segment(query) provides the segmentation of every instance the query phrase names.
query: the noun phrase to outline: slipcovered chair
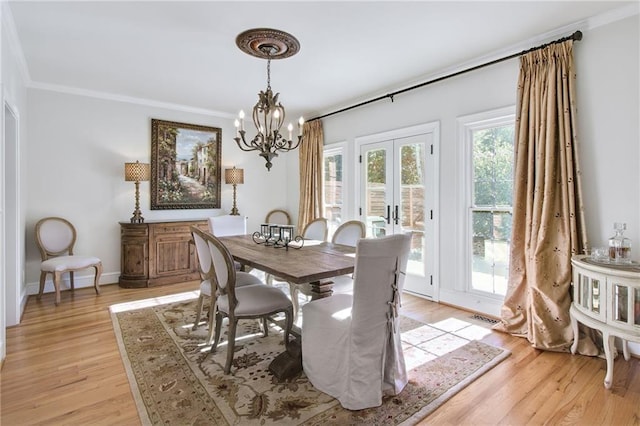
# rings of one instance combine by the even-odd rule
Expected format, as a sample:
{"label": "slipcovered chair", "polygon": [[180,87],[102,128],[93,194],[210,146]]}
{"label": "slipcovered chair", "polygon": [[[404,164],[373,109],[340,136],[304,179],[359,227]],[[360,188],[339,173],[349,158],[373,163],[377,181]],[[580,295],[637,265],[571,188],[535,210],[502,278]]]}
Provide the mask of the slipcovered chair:
{"label": "slipcovered chair", "polygon": [[218,237],[224,236],[243,235],[247,235],[247,225],[248,217],[239,215],[222,215],[208,218],[209,229],[212,234]]}
{"label": "slipcovered chair", "polygon": [[285,225],[291,225],[291,218],[288,212],[284,210],[280,209],[274,209],[267,213],[265,219],[265,223],[269,223]]}
{"label": "slipcovered chair", "polygon": [[47,217],[38,221],[35,227],[36,242],[40,251],[42,260],[40,267],[41,272],[37,299],[40,300],[43,293],[47,274],[52,274],[55,291],[55,304],[60,305],[60,288],[63,274],[69,272],[70,290],[74,291],[74,272],[80,270],[91,268],[95,270],[94,286],[96,294],[100,294],[99,282],[102,271],[102,264],[100,259],[93,256],[75,255],[73,251],[77,235],[75,227],[67,220],[59,217]]}
{"label": "slipcovered chair", "polygon": [[253,285],[237,286],[237,273],[233,265],[233,257],[221,241],[211,235],[205,235],[212,256],[214,273],[210,278],[217,297],[217,304],[215,314],[215,337],[210,351],[215,353],[220,337],[222,324],[224,317],[228,317],[228,331],[227,358],[223,373],[230,374],[235,348],[235,338],[237,323],[239,319],[262,319],[265,337],[268,333],[267,318],[283,311],[285,315],[284,343],[286,349],[293,322],[293,305],[286,295],[277,288],[264,285]]}
{"label": "slipcovered chair", "polygon": [[[196,316],[192,329],[196,330],[200,323],[205,298],[208,298],[210,302],[209,310],[208,333],[206,344],[211,344],[213,337],[213,322],[215,317],[216,305],[216,299],[215,294],[212,290],[211,278],[214,274],[213,259],[207,241],[207,233],[192,225],[191,230],[194,243],[195,243],[199,266],[199,271],[201,279],[200,288],[200,293],[196,310]],[[262,281],[257,277],[248,273],[242,272],[236,272],[236,286],[255,285],[263,285]]]}
{"label": "slipcovered chair", "polygon": [[381,405],[383,394],[397,395],[407,383],[406,369],[401,345],[398,313],[407,265],[411,234],[399,234],[375,239],[361,239],[357,244],[354,277],[354,294],[336,294],[331,297],[312,301],[302,307],[303,320],[302,329],[302,355],[304,372],[314,387],[338,399],[343,407],[353,411]]}
{"label": "slipcovered chair", "polygon": [[[212,234],[218,237],[240,235],[247,235],[247,227],[248,217],[239,215],[222,215],[208,218],[209,229]],[[239,262],[233,262],[237,271],[245,270]],[[250,270],[246,270],[247,273]]]}

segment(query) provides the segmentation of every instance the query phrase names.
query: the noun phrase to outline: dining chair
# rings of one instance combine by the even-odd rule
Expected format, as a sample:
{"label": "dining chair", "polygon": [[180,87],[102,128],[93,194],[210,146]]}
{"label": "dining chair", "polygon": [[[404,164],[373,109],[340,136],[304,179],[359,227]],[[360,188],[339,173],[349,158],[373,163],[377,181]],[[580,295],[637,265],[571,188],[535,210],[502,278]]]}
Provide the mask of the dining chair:
{"label": "dining chair", "polygon": [[340,244],[355,247],[360,239],[365,237],[366,233],[366,228],[364,223],[358,220],[351,220],[342,224],[337,228],[332,237],[332,243]]}
{"label": "dining chair", "polygon": [[[238,235],[247,235],[247,227],[248,217],[239,215],[221,215],[208,218],[209,229],[212,234],[218,237]],[[237,262],[233,262],[237,271],[243,270],[242,265]],[[245,269],[245,273],[249,271]]]}
{"label": "dining chair", "polygon": [[99,282],[102,271],[102,261],[95,256],[75,255],[73,251],[77,236],[76,228],[67,220],[59,217],[46,217],[36,223],[35,230],[36,242],[41,255],[39,290],[37,298],[39,301],[43,293],[47,274],[52,274],[55,291],[55,304],[60,305],[60,289],[63,274],[69,272],[70,289],[74,291],[74,272],[85,269],[91,268],[95,269],[94,286],[96,294],[100,294]]}
{"label": "dining chair", "polygon": [[227,357],[224,369],[224,374],[230,374],[235,348],[235,339],[237,322],[242,319],[262,319],[264,335],[268,335],[267,318],[283,311],[285,318],[284,341],[286,349],[293,324],[293,305],[287,296],[277,288],[264,285],[249,285],[241,286],[237,285],[237,273],[233,265],[233,259],[229,251],[219,239],[212,235],[205,235],[212,256],[214,273],[211,277],[211,281],[217,295],[217,304],[215,312],[215,335],[211,348],[211,352],[215,352],[220,339],[223,318],[228,317],[228,328]]}
{"label": "dining chair", "polygon": [[328,298],[313,300],[302,307],[302,358],[304,372],[314,387],[338,399],[342,406],[350,410],[358,410],[381,405],[383,395],[397,395],[408,382],[400,337],[398,314],[410,247],[411,234],[397,234],[376,239],[362,239],[358,242],[356,251],[353,294],[337,294]]}
{"label": "dining chair", "polygon": [[[196,310],[196,315],[192,329],[195,330],[199,327],[205,298],[209,298],[208,333],[206,344],[211,344],[213,337],[214,321],[216,309],[216,296],[213,290],[211,279],[214,273],[213,260],[207,241],[207,233],[195,226],[191,226],[190,229],[196,249],[201,280],[199,288],[200,292]],[[249,273],[241,272],[236,272],[236,286],[259,285],[265,284],[259,278]]]}
{"label": "dining chair", "polygon": [[304,239],[310,239],[315,240],[326,241],[328,232],[327,218],[317,218],[307,223],[303,230],[302,235]]}
{"label": "dining chair", "polygon": [[220,216],[214,216],[208,218],[209,229],[212,234],[219,237],[223,236],[242,235],[247,235],[247,225],[248,217],[239,215],[222,215]]}
{"label": "dining chair", "polygon": [[[358,241],[366,236],[366,227],[364,223],[358,220],[351,220],[342,224],[337,228],[332,237],[332,243],[356,247]],[[332,278],[334,285],[333,289],[334,293],[351,292],[353,285],[353,274],[338,276]]]}
{"label": "dining chair", "polygon": [[280,209],[274,209],[267,213],[265,219],[265,223],[268,223],[284,225],[291,225],[291,218],[288,212],[284,210]]}

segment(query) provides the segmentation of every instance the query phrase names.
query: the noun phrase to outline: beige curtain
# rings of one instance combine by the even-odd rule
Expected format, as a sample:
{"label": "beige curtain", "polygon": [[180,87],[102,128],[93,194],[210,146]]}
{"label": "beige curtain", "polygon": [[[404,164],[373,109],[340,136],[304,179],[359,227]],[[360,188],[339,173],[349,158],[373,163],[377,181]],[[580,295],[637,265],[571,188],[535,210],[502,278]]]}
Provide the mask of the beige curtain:
{"label": "beige curtain", "polygon": [[501,315],[501,322],[494,327],[502,331],[525,337],[537,348],[558,351],[568,351],[573,339],[569,316],[571,272],[571,256],[583,253],[588,243],[585,231],[576,136],[575,73],[573,59],[573,40],[534,51],[522,56],[518,86],[515,151],[515,178],[512,237],[510,251],[509,283]]}
{"label": "beige curtain", "polygon": [[322,216],[323,187],[322,184],[322,169],[323,147],[324,141],[322,123],[320,120],[314,120],[304,124],[303,129],[303,140],[299,149],[300,181],[300,195],[298,225],[298,233],[301,234],[307,223],[314,219]]}

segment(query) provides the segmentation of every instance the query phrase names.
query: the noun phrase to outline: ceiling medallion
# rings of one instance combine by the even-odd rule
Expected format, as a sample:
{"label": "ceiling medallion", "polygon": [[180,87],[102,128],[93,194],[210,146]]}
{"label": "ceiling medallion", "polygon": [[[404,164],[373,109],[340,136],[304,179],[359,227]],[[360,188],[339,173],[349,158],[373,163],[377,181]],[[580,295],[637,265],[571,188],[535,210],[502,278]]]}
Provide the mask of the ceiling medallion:
{"label": "ceiling medallion", "polygon": [[300,50],[300,45],[297,39],[292,35],[280,30],[265,28],[256,28],[247,30],[239,34],[236,38],[236,44],[242,51],[252,56],[264,59],[283,59],[294,55]]}
{"label": "ceiling medallion", "polygon": [[241,110],[235,123],[236,133],[234,140],[242,151],[256,151],[265,159],[267,171],[272,168],[272,159],[282,152],[286,152],[296,149],[302,141],[303,126],[304,122],[302,116],[298,121],[298,128],[297,137],[294,137],[292,123],[287,126],[288,136],[282,135],[281,128],[285,119],[285,108],[279,101],[279,93],[273,93],[270,82],[270,64],[272,59],[282,59],[292,56],[298,52],[300,48],[298,40],[288,33],[273,29],[260,28],[244,31],[236,37],[236,44],[244,52],[252,56],[267,60],[267,89],[258,93],[258,101],[252,109],[252,118],[257,134],[251,139],[246,138],[244,123],[245,113]]}

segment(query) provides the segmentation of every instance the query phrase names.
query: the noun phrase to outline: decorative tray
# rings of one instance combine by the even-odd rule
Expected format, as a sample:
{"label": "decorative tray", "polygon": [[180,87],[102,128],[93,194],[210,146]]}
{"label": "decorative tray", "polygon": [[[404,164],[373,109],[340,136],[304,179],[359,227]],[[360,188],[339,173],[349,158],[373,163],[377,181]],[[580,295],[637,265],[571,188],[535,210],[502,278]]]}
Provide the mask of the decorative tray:
{"label": "decorative tray", "polygon": [[640,263],[636,261],[631,261],[631,263],[621,264],[612,262],[608,260],[598,260],[587,257],[582,259],[587,263],[592,264],[598,266],[605,266],[616,269],[625,270],[636,271],[640,271]]}

